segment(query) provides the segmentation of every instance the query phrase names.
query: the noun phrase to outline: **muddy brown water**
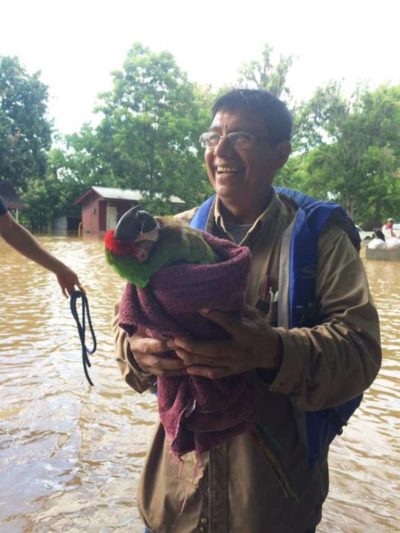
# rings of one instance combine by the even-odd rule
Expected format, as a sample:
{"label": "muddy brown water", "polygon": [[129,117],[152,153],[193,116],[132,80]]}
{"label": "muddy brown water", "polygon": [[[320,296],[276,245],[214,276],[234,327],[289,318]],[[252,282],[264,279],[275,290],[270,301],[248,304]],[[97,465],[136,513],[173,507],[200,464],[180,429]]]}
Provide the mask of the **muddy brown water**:
{"label": "muddy brown water", "polygon": [[[156,418],[155,401],[151,394],[136,395],[122,380],[114,360],[110,324],[113,304],[124,285],[104,262],[102,241],[50,236],[39,238],[43,245],[74,268],[79,274],[87,289],[98,345],[97,353],[92,358],[91,376],[96,385],[92,388],[87,385],[82,369],[80,345],[68,302],[62,297],[54,276],[23,258],[0,241],[0,266],[2,289],[2,310],[0,316],[0,532],[142,532],[143,528],[135,504],[135,489]],[[400,327],[400,263],[364,260],[372,292],[380,313],[384,356],[382,370],[344,434],[330,447],[331,487],[319,532],[373,532],[400,531],[399,443]]]}

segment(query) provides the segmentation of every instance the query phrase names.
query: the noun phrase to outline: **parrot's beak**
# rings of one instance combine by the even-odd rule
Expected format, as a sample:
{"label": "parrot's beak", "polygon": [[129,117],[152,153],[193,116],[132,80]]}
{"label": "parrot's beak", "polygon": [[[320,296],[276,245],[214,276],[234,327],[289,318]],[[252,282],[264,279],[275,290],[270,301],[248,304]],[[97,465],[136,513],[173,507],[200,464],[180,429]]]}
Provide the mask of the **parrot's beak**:
{"label": "parrot's beak", "polygon": [[153,216],[142,208],[139,204],[126,212],[121,218],[115,227],[114,238],[117,240],[133,241],[142,240],[145,235],[151,232],[158,227],[157,223]]}

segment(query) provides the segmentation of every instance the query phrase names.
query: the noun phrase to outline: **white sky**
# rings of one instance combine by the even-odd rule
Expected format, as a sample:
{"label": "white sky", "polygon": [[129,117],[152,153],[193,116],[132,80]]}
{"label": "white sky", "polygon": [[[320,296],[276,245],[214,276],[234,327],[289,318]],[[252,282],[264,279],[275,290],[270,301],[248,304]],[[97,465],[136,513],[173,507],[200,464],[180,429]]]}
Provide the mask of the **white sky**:
{"label": "white sky", "polygon": [[296,59],[289,78],[289,84],[293,97],[297,100],[309,97],[317,87],[333,79],[343,81],[348,89],[356,86],[357,82],[369,82],[371,88],[385,82],[400,84],[400,0],[119,0],[0,0],[0,55],[17,56],[30,74],[41,70],[41,80],[49,86],[49,113],[60,133],[71,133],[79,130],[83,123],[93,119],[92,111],[96,102],[96,94],[112,88],[111,71],[120,69],[133,42],[138,41],[154,51],[168,50],[173,54],[179,67],[187,72],[190,79],[216,87],[235,82],[239,68],[246,62],[260,57],[265,43],[271,44],[277,54],[294,55]]}

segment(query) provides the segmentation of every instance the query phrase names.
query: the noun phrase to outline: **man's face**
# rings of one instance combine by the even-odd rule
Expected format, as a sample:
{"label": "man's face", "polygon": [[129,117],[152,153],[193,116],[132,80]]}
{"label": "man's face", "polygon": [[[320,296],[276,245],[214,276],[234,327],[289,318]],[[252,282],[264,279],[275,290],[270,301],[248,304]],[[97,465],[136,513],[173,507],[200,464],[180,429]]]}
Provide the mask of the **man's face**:
{"label": "man's face", "polygon": [[[205,157],[208,177],[219,198],[228,205],[249,205],[253,202],[258,205],[261,194],[266,199],[274,176],[278,169],[285,163],[290,152],[290,145],[287,141],[273,147],[269,145],[267,140],[261,141],[246,149],[233,148],[226,138],[222,138],[214,150],[206,148]],[[259,137],[268,137],[268,131],[263,119],[254,112],[242,110],[227,110],[221,109],[215,116],[210,127],[209,131],[218,133],[223,136],[233,132],[245,131]]]}

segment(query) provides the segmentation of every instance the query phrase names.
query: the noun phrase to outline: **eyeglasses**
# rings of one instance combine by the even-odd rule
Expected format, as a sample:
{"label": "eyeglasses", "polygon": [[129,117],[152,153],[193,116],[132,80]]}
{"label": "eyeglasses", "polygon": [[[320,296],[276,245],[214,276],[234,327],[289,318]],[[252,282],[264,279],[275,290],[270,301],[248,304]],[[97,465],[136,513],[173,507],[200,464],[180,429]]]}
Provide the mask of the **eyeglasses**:
{"label": "eyeglasses", "polygon": [[234,149],[245,150],[251,148],[254,144],[268,140],[268,137],[264,136],[257,136],[247,132],[243,131],[239,131],[237,132],[231,132],[224,136],[218,133],[214,132],[206,132],[201,135],[199,140],[202,147],[210,150],[214,150],[219,143],[221,139],[227,139],[229,143]]}

